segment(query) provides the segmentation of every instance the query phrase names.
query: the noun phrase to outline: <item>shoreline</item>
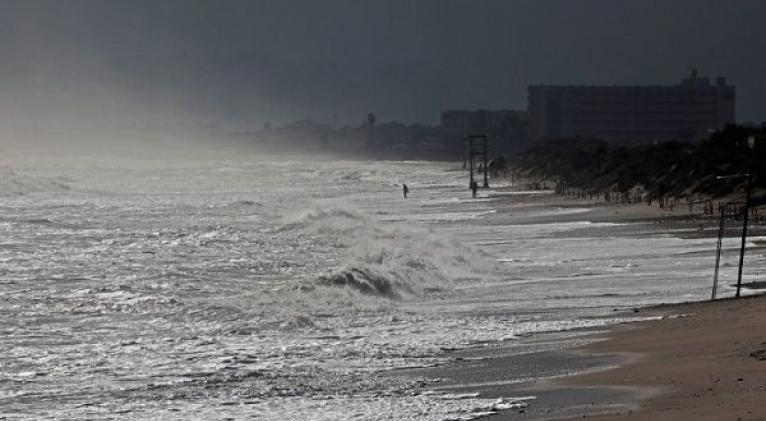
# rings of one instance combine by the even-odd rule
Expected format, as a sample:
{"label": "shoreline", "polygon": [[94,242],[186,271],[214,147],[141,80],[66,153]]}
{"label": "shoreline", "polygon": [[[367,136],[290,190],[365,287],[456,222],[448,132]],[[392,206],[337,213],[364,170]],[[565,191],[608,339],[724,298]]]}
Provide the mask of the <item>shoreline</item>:
{"label": "shoreline", "polygon": [[[499,411],[482,419],[495,421],[510,420],[566,420],[587,418],[599,420],[638,419],[678,419],[679,415],[662,418],[662,412],[644,412],[646,403],[658,399],[674,389],[660,382],[620,382],[616,376],[628,367],[632,369],[653,363],[645,351],[627,346],[607,348],[617,336],[651,328],[654,323],[685,323],[689,317],[678,317],[694,309],[707,308],[708,301],[674,302],[615,309],[617,317],[630,318],[632,312],[641,317],[656,317],[660,320],[629,321],[601,328],[576,329],[568,332],[548,332],[534,333],[517,344],[503,342],[446,353],[454,361],[442,366],[425,369],[407,370],[406,377],[439,378],[427,387],[440,392],[470,395],[491,399],[521,398],[535,395],[526,407]],[[597,223],[642,224],[655,227],[659,231],[683,238],[711,238],[711,256],[714,251],[714,237],[717,233],[717,219],[679,209],[668,211],[640,204],[623,206],[606,204],[596,201],[573,199],[551,194],[543,196],[529,204],[533,207],[585,208],[586,212],[552,215],[514,215],[512,224],[540,224],[588,221]],[[559,349],[549,350],[544,349],[527,353],[514,352],[511,348],[529,346],[564,333],[574,335],[561,341],[564,345]],[[723,298],[711,304],[715,306],[730,305],[738,306],[753,300],[746,293],[746,301]],[[750,235],[764,235],[764,226],[753,224]],[[532,367],[527,379],[518,379],[524,372],[524,364]],[[765,419],[766,415],[749,418],[746,410],[741,419]],[[730,419],[725,415],[712,415],[711,420]],[[766,401],[766,376],[764,376],[763,389]],[[723,326],[710,331],[726,331]],[[759,301],[766,303],[766,296]],[[766,335],[763,342],[766,349]]]}
{"label": "shoreline", "polygon": [[426,389],[450,395],[472,397],[502,401],[522,401],[528,405],[522,407],[499,411],[479,418],[494,421],[517,420],[565,420],[606,412],[615,407],[633,408],[637,406],[640,391],[629,387],[592,385],[584,386],[565,386],[556,384],[558,380],[583,373],[598,372],[621,366],[628,361],[625,355],[614,353],[591,353],[580,351],[582,347],[597,341],[607,333],[593,327],[567,331],[534,333],[518,341],[500,341],[485,345],[446,353],[453,362],[435,367],[409,369],[389,374],[398,377],[425,379],[427,383]]}
{"label": "shoreline", "polygon": [[[576,417],[605,421],[628,419],[635,420],[675,420],[693,416],[696,420],[766,420],[766,334],[760,333],[766,331],[766,295],[759,295],[742,298],[679,304],[657,309],[676,316],[614,327],[605,340],[589,344],[579,349],[591,355],[611,355],[629,353],[640,357],[611,369],[581,374],[554,381],[554,387],[617,387],[649,392],[644,394],[636,407],[623,409],[604,414],[596,414]],[[566,420],[574,417],[562,417],[557,419]]]}
{"label": "shoreline", "polygon": [[569,421],[577,419],[590,419],[598,421],[637,420],[675,420],[693,417],[698,421],[741,420],[745,421],[766,420],[766,332],[766,315],[766,294],[711,301],[660,304],[636,310],[649,320],[630,321],[602,328],[586,328],[569,331],[534,333],[517,342],[498,342],[447,353],[453,361],[443,366],[403,370],[393,375],[431,379],[427,388],[444,393],[502,400],[527,400],[528,406],[500,411],[481,418],[490,421]]}

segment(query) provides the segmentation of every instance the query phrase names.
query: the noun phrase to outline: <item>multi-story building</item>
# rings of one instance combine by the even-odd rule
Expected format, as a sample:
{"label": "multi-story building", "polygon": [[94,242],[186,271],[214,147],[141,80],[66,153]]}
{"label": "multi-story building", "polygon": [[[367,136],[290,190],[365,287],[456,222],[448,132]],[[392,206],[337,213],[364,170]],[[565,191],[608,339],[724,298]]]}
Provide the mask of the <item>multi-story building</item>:
{"label": "multi-story building", "polygon": [[695,69],[689,78],[683,80],[681,84],[673,86],[558,86],[540,85],[528,87],[528,109],[530,117],[530,136],[532,140],[548,138],[588,137],[618,142],[635,142],[677,140],[687,140],[706,137],[713,131],[735,122],[735,87],[726,84],[726,78],[718,77],[714,86],[707,77],[699,77]]}

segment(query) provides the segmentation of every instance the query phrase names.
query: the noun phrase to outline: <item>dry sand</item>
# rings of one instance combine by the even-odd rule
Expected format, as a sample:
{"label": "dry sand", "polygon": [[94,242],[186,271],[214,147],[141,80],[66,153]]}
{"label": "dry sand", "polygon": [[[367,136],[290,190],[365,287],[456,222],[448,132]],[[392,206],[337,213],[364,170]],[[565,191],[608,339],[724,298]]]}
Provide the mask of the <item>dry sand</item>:
{"label": "dry sand", "polygon": [[680,317],[641,323],[617,329],[607,340],[586,346],[585,351],[599,353],[624,353],[634,360],[619,368],[562,379],[560,383],[570,386],[609,386],[630,387],[648,393],[637,409],[616,414],[579,417],[600,420],[716,420],[766,420],[766,296],[752,298],[673,306],[670,313]]}

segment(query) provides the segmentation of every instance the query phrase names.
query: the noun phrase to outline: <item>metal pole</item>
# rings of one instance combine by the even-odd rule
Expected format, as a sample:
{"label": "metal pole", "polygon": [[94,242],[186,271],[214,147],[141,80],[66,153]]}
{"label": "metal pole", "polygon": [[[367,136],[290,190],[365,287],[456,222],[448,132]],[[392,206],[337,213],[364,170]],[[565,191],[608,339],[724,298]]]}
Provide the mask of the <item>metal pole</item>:
{"label": "metal pole", "polygon": [[735,297],[739,298],[740,297],[742,281],[742,275],[744,258],[746,243],[748,221],[752,184],[752,173],[747,173],[747,190],[745,203],[744,207],[742,239],[741,243],[739,263],[738,274],[737,288]]}
{"label": "metal pole", "polygon": [[719,227],[719,231],[717,243],[716,256],[714,276],[714,281],[712,290],[711,301],[716,299],[719,276],[720,259],[722,246],[722,239],[724,234],[725,224],[725,213],[723,207],[719,205],[720,218]]}

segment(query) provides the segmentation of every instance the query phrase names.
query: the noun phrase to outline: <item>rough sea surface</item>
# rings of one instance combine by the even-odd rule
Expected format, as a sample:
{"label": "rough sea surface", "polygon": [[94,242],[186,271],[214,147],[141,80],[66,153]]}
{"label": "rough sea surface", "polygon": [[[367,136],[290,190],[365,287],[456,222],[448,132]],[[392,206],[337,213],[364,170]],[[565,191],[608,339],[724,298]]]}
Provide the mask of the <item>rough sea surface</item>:
{"label": "rough sea surface", "polygon": [[[654,233],[645,226],[570,220],[582,209],[535,205],[540,193],[511,192],[506,180],[471,200],[465,174],[456,165],[421,162],[377,162],[219,156],[210,159],[102,159],[36,157],[5,162],[0,168],[0,390],[0,418],[41,419],[366,419],[428,420],[471,419],[497,410],[520,408],[535,402],[531,396],[494,400],[424,391],[421,382],[389,379],[377,373],[398,368],[431,366],[445,361],[443,350],[468,347],[494,340],[512,341],[525,334],[615,323],[612,310],[636,305],[704,298],[708,294],[714,244],[708,239],[689,239]],[[518,216],[540,216],[540,223],[514,223]],[[410,185],[410,199],[402,198],[401,182]],[[555,222],[556,215],[569,215],[569,222]],[[724,278],[733,276],[725,266]]]}

